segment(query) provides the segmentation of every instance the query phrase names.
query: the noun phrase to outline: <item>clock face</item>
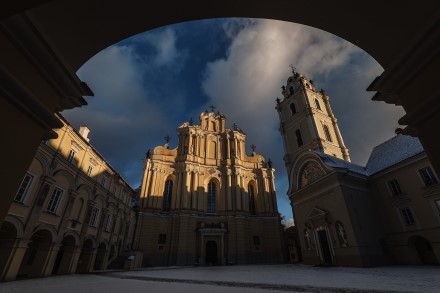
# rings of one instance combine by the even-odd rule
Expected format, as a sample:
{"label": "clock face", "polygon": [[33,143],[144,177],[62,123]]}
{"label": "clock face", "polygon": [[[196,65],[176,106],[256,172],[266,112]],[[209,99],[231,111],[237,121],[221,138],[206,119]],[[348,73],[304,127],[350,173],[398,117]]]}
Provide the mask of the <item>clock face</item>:
{"label": "clock face", "polygon": [[299,188],[302,188],[316,181],[320,178],[324,176],[325,174],[321,167],[320,167],[318,163],[314,162],[308,162],[303,168],[300,174],[300,184]]}

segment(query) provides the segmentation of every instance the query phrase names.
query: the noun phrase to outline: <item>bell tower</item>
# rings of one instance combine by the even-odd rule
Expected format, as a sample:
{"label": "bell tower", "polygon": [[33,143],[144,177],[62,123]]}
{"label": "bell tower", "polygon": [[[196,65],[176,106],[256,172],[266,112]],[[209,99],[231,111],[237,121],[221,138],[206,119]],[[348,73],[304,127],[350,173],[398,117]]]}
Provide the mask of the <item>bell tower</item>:
{"label": "bell tower", "polygon": [[292,76],[288,77],[286,85],[282,86],[283,99],[277,98],[277,102],[276,109],[279,113],[280,125],[280,131],[283,139],[285,154],[284,160],[287,166],[293,163],[297,156],[304,151],[311,150],[318,150],[346,161],[350,161],[349,151],[345,146],[339,129],[337,120],[332,111],[329,101],[329,96],[322,90],[317,92],[312,80],[309,80],[304,76],[296,71],[292,65]]}

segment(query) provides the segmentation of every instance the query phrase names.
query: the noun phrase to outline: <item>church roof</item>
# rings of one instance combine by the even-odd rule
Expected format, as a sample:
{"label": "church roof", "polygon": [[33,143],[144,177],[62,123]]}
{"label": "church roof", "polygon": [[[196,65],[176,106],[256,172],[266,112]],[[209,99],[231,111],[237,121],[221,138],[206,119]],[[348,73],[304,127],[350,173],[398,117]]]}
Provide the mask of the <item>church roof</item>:
{"label": "church roof", "polygon": [[342,168],[350,170],[350,171],[364,175],[368,175],[368,174],[365,167],[349,162],[331,155],[326,154],[320,151],[315,151],[324,163],[328,166],[334,168]]}
{"label": "church roof", "polygon": [[394,137],[375,147],[372,152],[367,163],[366,167],[368,175],[372,175],[405,160],[423,152],[424,150],[418,138],[406,135],[400,134]]}

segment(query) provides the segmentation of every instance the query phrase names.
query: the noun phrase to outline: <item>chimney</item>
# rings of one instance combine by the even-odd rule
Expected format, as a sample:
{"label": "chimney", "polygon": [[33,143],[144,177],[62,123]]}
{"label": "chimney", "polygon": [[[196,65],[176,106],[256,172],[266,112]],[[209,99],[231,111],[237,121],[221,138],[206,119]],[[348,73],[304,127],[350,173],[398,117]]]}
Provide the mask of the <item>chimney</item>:
{"label": "chimney", "polygon": [[398,135],[402,133],[402,128],[396,128],[395,130],[395,134]]}
{"label": "chimney", "polygon": [[90,138],[89,140],[88,135],[90,131],[90,129],[85,125],[81,125],[79,130],[79,134],[88,142],[90,141]]}

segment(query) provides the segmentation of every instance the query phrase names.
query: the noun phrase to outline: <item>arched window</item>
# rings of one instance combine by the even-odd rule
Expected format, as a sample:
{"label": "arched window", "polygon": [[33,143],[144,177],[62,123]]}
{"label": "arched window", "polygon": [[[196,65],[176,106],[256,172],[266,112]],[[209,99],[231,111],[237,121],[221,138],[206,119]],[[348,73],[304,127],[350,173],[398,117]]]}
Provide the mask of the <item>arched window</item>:
{"label": "arched window", "polygon": [[295,104],[292,102],[290,105],[291,113],[294,114],[297,112]]}
{"label": "arched window", "polygon": [[301,132],[300,129],[297,129],[295,132],[297,142],[297,146],[300,147],[304,144],[303,143]]}
{"label": "arched window", "polygon": [[249,211],[251,215],[255,215],[256,214],[255,205],[255,196],[254,189],[252,185],[253,184],[248,184],[248,195],[249,207]]}
{"label": "arched window", "polygon": [[166,180],[163,195],[163,211],[170,211],[171,205],[171,198],[173,186],[173,181],[171,180]]}
{"label": "arched window", "polygon": [[291,86],[289,87],[290,95],[293,95],[294,94],[294,90],[293,86]]}
{"label": "arched window", "polygon": [[215,213],[216,211],[216,185],[215,183],[211,181],[208,185],[207,204],[207,212],[210,213]]}
{"label": "arched window", "polygon": [[326,140],[332,142],[332,136],[331,138],[330,132],[328,126],[324,124],[323,127],[326,138]]}
{"label": "arched window", "polygon": [[318,100],[318,99],[315,98],[314,101],[315,101],[315,105],[318,110],[321,110],[320,104]]}

